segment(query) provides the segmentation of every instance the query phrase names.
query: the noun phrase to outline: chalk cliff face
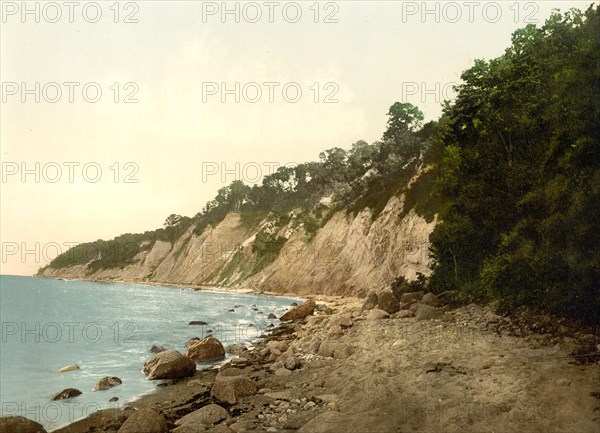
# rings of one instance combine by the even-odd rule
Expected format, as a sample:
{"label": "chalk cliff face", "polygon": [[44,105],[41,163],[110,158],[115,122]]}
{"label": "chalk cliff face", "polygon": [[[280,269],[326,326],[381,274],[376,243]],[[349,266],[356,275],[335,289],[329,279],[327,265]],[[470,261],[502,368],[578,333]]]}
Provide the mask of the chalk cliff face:
{"label": "chalk cliff face", "polygon": [[49,268],[42,270],[40,276],[66,278],[76,278],[214,286],[233,286],[281,293],[345,295],[363,296],[370,290],[379,290],[390,284],[393,279],[401,275],[413,280],[419,272],[427,275],[430,271],[429,236],[435,225],[435,221],[428,222],[412,210],[403,216],[403,198],[393,197],[374,222],[368,209],[354,216],[342,211],[337,213],[309,240],[301,225],[293,225],[294,219],[278,231],[278,235],[288,239],[269,266],[256,266],[259,260],[251,246],[260,227],[248,227],[242,224],[239,214],[231,213],[218,225],[208,228],[199,236],[194,234],[192,227],[173,243],[156,240],[151,248],[138,252],[132,263],[122,268],[91,270],[85,264],[57,269]]}

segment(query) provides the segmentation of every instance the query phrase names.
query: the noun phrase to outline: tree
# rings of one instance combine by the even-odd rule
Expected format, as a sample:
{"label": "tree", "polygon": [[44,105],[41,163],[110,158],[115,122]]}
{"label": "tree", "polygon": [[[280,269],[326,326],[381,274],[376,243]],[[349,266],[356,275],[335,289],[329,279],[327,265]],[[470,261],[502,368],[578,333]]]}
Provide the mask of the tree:
{"label": "tree", "polygon": [[388,117],[387,128],[383,136],[383,140],[393,140],[408,132],[413,132],[420,127],[424,117],[423,113],[416,107],[409,103],[405,103],[395,102],[390,108],[387,114]]}

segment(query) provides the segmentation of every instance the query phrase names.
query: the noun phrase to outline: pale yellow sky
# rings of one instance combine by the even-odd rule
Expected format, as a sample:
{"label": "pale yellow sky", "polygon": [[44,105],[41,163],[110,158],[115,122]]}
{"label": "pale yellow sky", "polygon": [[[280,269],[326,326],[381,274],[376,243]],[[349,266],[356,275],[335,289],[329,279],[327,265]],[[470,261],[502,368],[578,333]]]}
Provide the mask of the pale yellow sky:
{"label": "pale yellow sky", "polygon": [[441,100],[452,95],[448,88],[475,59],[499,56],[509,44],[511,32],[531,21],[544,22],[552,8],[587,8],[589,1],[499,2],[317,2],[226,2],[230,13],[223,15],[222,2],[137,1],[133,2],[81,2],[72,9],[63,2],[28,2],[24,11],[22,2],[1,1],[0,74],[2,85],[0,136],[2,166],[0,232],[2,247],[0,273],[30,275],[70,244],[159,228],[170,213],[194,216],[219,188],[237,178],[251,183],[280,164],[316,160],[320,151],[336,146],[347,147],[358,140],[376,141],[385,129],[387,108],[396,101],[410,102],[422,108],[428,121],[439,117]]}

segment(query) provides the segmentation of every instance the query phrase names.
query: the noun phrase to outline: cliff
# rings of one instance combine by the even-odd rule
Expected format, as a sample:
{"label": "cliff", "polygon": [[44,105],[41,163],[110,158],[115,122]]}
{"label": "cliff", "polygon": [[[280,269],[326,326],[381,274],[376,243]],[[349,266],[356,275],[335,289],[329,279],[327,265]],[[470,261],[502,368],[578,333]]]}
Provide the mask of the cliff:
{"label": "cliff", "polygon": [[[292,211],[288,222],[279,227],[266,217],[253,225],[245,224],[239,213],[231,212],[218,224],[209,227],[197,236],[191,226],[174,242],[156,240],[153,244],[143,245],[128,265],[122,267],[95,269],[90,265],[95,261],[58,268],[48,267],[41,270],[38,276],[73,279],[114,280],[208,286],[231,286],[284,293],[342,295],[364,296],[369,290],[382,288],[401,275],[413,280],[419,272],[428,275],[430,264],[428,237],[436,222],[428,222],[412,210],[403,213],[403,198],[393,196],[374,221],[368,207],[354,216],[343,210],[335,213],[311,238],[298,218],[300,211]],[[280,251],[274,250],[261,255],[254,247],[256,236],[261,231],[270,231],[286,241]]]}

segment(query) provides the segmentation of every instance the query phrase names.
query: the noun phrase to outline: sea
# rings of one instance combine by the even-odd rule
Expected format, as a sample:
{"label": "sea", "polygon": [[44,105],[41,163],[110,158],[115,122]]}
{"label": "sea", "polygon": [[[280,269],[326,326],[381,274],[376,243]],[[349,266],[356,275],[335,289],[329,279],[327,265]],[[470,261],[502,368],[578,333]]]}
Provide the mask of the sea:
{"label": "sea", "polygon": [[[185,342],[191,338],[212,335],[226,345],[237,343],[249,346],[279,321],[268,318],[269,314],[280,315],[297,299],[213,290],[194,291],[190,288],[76,280],[62,280],[15,276],[0,276],[0,313],[1,331],[0,354],[0,416],[20,415],[38,422],[51,431],[82,418],[100,409],[121,407],[154,390],[163,381],[147,381],[141,370],[144,364],[153,354],[149,351],[153,345],[185,353]],[[92,391],[95,384],[105,376],[117,376],[123,383],[106,391]],[[52,401],[53,395],[67,388],[75,388],[83,392],[79,396],[66,400]],[[58,369],[73,364],[80,366],[79,370],[60,373]],[[199,369],[216,367],[214,363],[197,364]],[[189,325],[191,321],[205,322],[207,325]],[[109,402],[115,396],[117,401]]]}

